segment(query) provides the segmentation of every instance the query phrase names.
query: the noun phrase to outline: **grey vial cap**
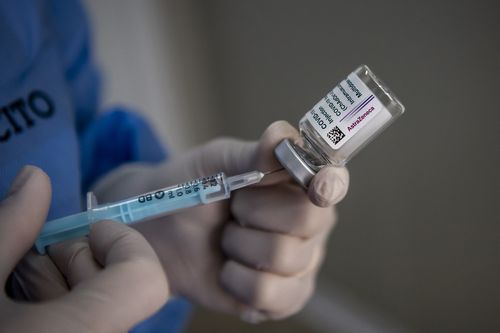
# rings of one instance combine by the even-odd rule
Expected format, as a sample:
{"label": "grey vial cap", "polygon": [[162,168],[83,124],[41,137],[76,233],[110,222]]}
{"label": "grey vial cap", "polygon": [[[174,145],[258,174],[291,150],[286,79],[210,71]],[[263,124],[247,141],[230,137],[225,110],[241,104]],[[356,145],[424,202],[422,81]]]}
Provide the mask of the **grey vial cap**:
{"label": "grey vial cap", "polygon": [[275,155],[281,164],[300,185],[307,189],[310,182],[317,172],[318,171],[307,162],[307,157],[305,151],[300,147],[291,142],[289,139],[284,139],[281,143],[276,146],[274,150]]}

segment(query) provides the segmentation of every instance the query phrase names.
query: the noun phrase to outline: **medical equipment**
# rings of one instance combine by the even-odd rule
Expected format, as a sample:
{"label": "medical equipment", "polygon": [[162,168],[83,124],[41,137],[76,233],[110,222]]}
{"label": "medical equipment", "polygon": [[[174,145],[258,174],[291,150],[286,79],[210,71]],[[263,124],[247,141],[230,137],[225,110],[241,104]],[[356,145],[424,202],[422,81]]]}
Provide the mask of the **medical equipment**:
{"label": "medical equipment", "polygon": [[97,205],[97,200],[91,191],[87,195],[87,211],[64,217],[47,222],[44,226],[35,244],[38,253],[45,254],[46,246],[66,240],[85,236],[89,234],[91,224],[101,220],[115,220],[128,225],[139,221],[172,213],[182,209],[223,200],[229,198],[232,191],[258,183],[268,174],[282,170],[278,169],[268,172],[253,171],[234,176],[228,177],[222,172],[208,177],[204,177],[154,191],[113,203]]}
{"label": "medical equipment", "polygon": [[404,107],[396,97],[387,87],[366,65],[362,65],[341,82],[311,109],[299,122],[301,137],[300,143],[294,143],[287,139],[283,140],[275,149],[275,154],[279,161],[295,179],[298,183],[307,188],[314,175],[325,165],[343,166],[358,152],[393,122],[398,117],[404,112]]}

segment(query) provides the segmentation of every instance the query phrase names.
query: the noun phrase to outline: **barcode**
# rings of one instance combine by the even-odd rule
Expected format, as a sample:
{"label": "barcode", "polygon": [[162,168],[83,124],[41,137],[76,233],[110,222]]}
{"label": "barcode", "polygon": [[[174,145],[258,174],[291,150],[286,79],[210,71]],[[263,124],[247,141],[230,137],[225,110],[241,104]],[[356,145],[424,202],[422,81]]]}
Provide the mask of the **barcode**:
{"label": "barcode", "polygon": [[336,126],[330,130],[327,135],[327,137],[334,143],[332,144],[336,144],[342,140],[345,136],[345,134]]}

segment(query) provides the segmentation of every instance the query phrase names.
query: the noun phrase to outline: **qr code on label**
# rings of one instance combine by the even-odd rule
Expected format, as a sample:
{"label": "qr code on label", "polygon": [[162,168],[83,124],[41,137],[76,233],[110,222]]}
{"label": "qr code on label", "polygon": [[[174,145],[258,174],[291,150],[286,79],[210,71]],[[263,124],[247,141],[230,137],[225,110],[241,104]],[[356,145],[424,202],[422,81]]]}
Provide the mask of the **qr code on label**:
{"label": "qr code on label", "polygon": [[336,126],[330,130],[327,134],[327,137],[334,143],[332,144],[336,144],[342,140],[345,136],[345,134]]}

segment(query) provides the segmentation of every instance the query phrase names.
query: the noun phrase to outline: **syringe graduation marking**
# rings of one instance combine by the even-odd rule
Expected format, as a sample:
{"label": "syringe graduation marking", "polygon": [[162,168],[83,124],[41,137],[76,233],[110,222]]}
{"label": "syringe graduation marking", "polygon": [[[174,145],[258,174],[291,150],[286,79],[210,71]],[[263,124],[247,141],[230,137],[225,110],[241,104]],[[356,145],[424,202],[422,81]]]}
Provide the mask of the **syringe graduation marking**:
{"label": "syringe graduation marking", "polygon": [[221,179],[222,175],[220,173],[215,175],[200,178],[183,183],[177,185],[165,190],[159,190],[141,195],[136,200],[141,204],[149,202],[155,199],[160,200],[164,198],[167,199],[173,199],[181,197],[184,195],[189,195],[193,193],[196,193],[201,190],[206,190],[210,188],[220,186],[222,181]]}

